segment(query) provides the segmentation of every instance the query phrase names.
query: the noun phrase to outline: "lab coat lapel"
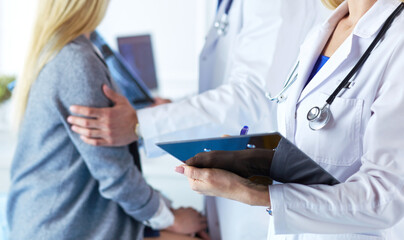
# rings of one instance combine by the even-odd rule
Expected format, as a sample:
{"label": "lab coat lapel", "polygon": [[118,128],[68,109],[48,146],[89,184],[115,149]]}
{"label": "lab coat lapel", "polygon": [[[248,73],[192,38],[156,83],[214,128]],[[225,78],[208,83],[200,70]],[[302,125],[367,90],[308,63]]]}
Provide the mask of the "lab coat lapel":
{"label": "lab coat lapel", "polygon": [[291,86],[290,93],[288,97],[288,104],[295,109],[297,101],[307,80],[318,57],[322,50],[322,49],[326,42],[327,36],[330,34],[328,30],[328,24],[324,24],[322,28],[317,31],[317,33],[313,33],[310,38],[305,41],[305,43],[301,47],[299,57],[299,61],[298,76],[295,85]]}
{"label": "lab coat lapel", "polygon": [[[318,36],[317,42],[312,44],[316,50],[311,49],[314,54],[311,56],[310,60],[306,66],[306,68],[302,68],[302,88],[303,88],[311,74],[314,66],[316,62],[323,50],[334,30],[337,24],[341,18],[347,14],[348,10],[347,3],[343,3],[330,18],[323,26],[322,30]],[[352,43],[352,37],[349,37],[339,49],[333,55],[323,67],[313,78],[306,86],[301,93],[297,102],[298,103],[300,102],[314,90],[327,81],[327,80],[335,71],[348,56],[351,51]],[[307,47],[309,50],[310,46]]]}
{"label": "lab coat lapel", "polygon": [[296,104],[301,92],[310,73],[309,71],[313,66],[318,57],[318,52],[321,51],[319,46],[322,45],[322,40],[327,32],[323,30],[328,27],[323,24],[323,27],[312,34],[310,38],[306,39],[306,40],[300,49],[298,74],[297,78],[295,82],[288,91],[286,102],[282,103],[288,112],[285,112],[286,118],[286,124],[285,126],[286,136],[290,141],[294,142],[295,125],[296,125],[295,119],[295,115],[297,104]]}
{"label": "lab coat lapel", "polygon": [[210,54],[213,50],[214,51],[218,41],[220,37],[219,36],[217,33],[217,32],[216,28],[212,25],[212,26],[206,38],[206,42],[204,48],[202,52],[202,56]]}
{"label": "lab coat lapel", "polygon": [[302,90],[306,83],[318,58],[334,29],[337,21],[334,19],[340,19],[342,14],[346,14],[347,9],[346,2],[338,8],[346,7],[345,13],[341,13],[344,11],[337,11],[331,16],[329,20],[324,23],[319,29],[312,33],[308,39],[306,39],[300,49],[299,62],[298,77],[294,85],[292,85],[289,91],[289,94],[285,103],[285,109],[288,109],[288,112],[284,114],[286,114],[286,124],[285,128],[286,132],[286,136],[290,141],[294,142],[295,129],[296,125],[295,116],[296,112],[297,104],[302,92]]}
{"label": "lab coat lapel", "polygon": [[[378,0],[375,4],[358,23],[351,36],[346,39],[346,40],[323,67],[303,90],[297,103],[301,102],[306,97],[320,86],[328,81],[328,80],[348,57],[353,54],[352,50],[353,40],[354,37],[365,38],[370,38],[376,34],[382,26],[384,22],[397,7],[400,3],[400,1],[394,0]],[[321,47],[320,53],[317,50],[316,61],[325,45],[329,37],[335,28],[338,21],[348,12],[347,4],[346,2],[340,6],[334,15],[330,19],[328,32],[322,36],[325,42],[320,42],[319,47]],[[303,70],[304,72],[305,82],[311,73],[315,62],[308,66],[310,67]],[[350,56],[353,58],[360,58],[361,54],[357,56]],[[363,49],[362,53],[367,49]],[[358,52],[354,53],[358,55]],[[340,79],[341,82],[344,79]]]}
{"label": "lab coat lapel", "polygon": [[[313,78],[307,85],[303,90],[298,101],[298,103],[300,102],[317,88],[326,82],[327,82],[328,78],[333,74],[342,63],[349,55],[351,51],[352,45],[352,36],[350,36],[343,44],[339,49],[328,61],[323,67]],[[310,74],[314,66],[314,62],[311,71],[309,68]]]}

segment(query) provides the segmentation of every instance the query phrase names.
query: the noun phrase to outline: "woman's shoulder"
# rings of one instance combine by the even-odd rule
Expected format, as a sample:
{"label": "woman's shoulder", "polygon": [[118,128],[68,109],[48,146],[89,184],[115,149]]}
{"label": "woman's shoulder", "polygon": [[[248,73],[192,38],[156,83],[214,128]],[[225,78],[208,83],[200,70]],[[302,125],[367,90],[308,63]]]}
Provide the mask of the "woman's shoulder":
{"label": "woman's shoulder", "polygon": [[49,85],[49,78],[53,79],[58,82],[62,79],[68,79],[70,83],[71,83],[79,79],[82,81],[83,77],[87,77],[89,81],[95,78],[101,78],[106,76],[107,68],[99,56],[98,57],[91,42],[83,36],[80,36],[69,43],[48,63],[45,66],[40,73],[39,78],[46,78]]}
{"label": "woman's shoulder", "polygon": [[[31,93],[35,93],[36,97],[51,99],[68,102],[71,96],[78,101],[82,99],[84,103],[92,103],[89,98],[99,99],[103,99],[103,95],[101,90],[103,84],[111,85],[111,81],[108,69],[102,59],[97,54],[91,42],[82,35],[68,44],[42,69],[31,90]],[[86,98],[88,101],[84,101]]]}
{"label": "woman's shoulder", "polygon": [[92,44],[88,39],[83,36],[80,36],[68,44],[46,65],[44,69],[48,68],[52,69],[65,70],[70,74],[74,74],[82,72],[90,72],[103,70],[106,68],[101,59],[97,55]]}

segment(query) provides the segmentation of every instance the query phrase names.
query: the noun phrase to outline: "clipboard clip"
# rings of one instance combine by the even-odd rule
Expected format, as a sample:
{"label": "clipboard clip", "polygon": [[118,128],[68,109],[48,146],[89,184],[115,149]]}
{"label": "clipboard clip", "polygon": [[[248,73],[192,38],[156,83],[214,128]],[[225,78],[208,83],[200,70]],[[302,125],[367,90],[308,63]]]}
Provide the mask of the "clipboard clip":
{"label": "clipboard clip", "polygon": [[[252,144],[247,144],[247,149],[256,149],[256,145]],[[208,148],[204,148],[203,151],[203,152],[207,152],[206,153],[213,151],[212,150]]]}

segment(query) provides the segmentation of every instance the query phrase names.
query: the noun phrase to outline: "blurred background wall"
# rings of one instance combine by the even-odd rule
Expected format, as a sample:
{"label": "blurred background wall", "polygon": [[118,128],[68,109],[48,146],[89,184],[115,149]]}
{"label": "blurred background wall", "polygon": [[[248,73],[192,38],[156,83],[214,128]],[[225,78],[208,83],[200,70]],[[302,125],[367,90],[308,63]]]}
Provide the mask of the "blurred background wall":
{"label": "blurred background wall", "polygon": [[[161,86],[161,94],[165,96],[174,97],[197,91],[198,55],[202,48],[207,31],[211,24],[217,2],[216,0],[112,0],[106,17],[99,28],[100,31],[112,46],[116,48],[116,37],[148,33],[152,35],[156,60],[159,82]],[[35,14],[37,0],[0,0],[0,73],[18,74],[21,70],[31,32],[31,28]],[[182,84],[183,90],[179,91],[172,89],[172,85]]]}

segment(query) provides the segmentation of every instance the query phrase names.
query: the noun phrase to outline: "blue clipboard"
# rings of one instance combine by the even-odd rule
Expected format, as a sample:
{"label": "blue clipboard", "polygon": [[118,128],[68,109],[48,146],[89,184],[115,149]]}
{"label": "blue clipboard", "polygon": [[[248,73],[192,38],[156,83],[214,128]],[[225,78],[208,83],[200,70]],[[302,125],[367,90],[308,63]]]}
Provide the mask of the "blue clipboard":
{"label": "blue clipboard", "polygon": [[261,148],[274,149],[277,145],[282,137],[279,133],[275,133],[263,134],[238,136],[226,137],[203,139],[180,141],[166,142],[159,143],[155,144],[171,155],[183,162],[193,157],[197,154],[202,152],[217,151],[234,151],[257,148]]}
{"label": "blue clipboard", "polygon": [[270,178],[278,182],[285,183],[296,183],[309,185],[316,184],[323,184],[332,185],[339,184],[339,181],[289,141],[280,134],[276,132],[274,133],[264,134],[217,138],[203,139],[183,141],[159,143],[157,145],[171,155],[184,162],[201,152],[218,151],[238,151],[250,149],[276,149],[281,154],[276,161],[271,162]]}

